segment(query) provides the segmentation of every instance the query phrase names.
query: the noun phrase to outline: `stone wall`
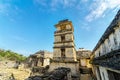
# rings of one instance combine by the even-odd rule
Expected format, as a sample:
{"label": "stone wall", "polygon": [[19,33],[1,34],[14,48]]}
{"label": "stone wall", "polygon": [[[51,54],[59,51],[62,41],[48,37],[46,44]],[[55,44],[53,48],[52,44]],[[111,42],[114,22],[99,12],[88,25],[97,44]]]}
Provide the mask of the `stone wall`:
{"label": "stone wall", "polygon": [[[68,58],[73,58],[75,62],[76,60],[76,53],[74,48],[66,48],[65,51],[65,57]],[[57,49],[54,49],[54,58],[61,57],[61,50],[59,48],[55,48]]]}
{"label": "stone wall", "polygon": [[55,48],[53,54],[54,52],[53,57],[61,57],[61,50],[59,48]]}
{"label": "stone wall", "polygon": [[43,66],[46,67],[44,66],[50,65],[50,59],[49,58],[45,58],[44,61],[44,62]]}
{"label": "stone wall", "polygon": [[91,68],[91,64],[89,64],[90,56],[92,52],[89,50],[83,49],[85,48],[80,48],[77,52],[77,59],[80,63],[81,68],[82,67],[86,67]]}
{"label": "stone wall", "polygon": [[72,62],[70,63],[66,62],[68,63],[62,62],[64,63],[60,62],[52,62],[50,65],[49,71],[51,71],[55,69],[55,68],[62,67],[70,68],[72,73],[72,75],[78,75],[79,73],[79,63],[77,62]]}
{"label": "stone wall", "polygon": [[70,41],[74,40],[73,35],[74,34],[66,34],[65,37],[66,41]]}
{"label": "stone wall", "polygon": [[54,44],[54,47],[66,46],[74,46],[74,43],[72,42],[68,42],[70,43],[62,43]]}
{"label": "stone wall", "polygon": [[61,36],[55,36],[55,40],[53,41],[57,42],[61,42]]}
{"label": "stone wall", "polygon": [[110,34],[108,35],[110,36],[106,36],[107,38],[98,46],[100,47],[97,47],[95,51],[93,51],[95,55],[95,57],[98,57],[106,54],[114,50],[120,49],[120,36],[119,38],[120,34],[120,24],[114,26],[116,27],[112,30],[115,30]]}
{"label": "stone wall", "polygon": [[30,55],[27,61],[28,68],[29,67],[40,66],[38,67],[50,65],[50,59],[54,58],[53,57],[53,54],[51,52],[47,51],[40,51],[42,50],[39,51],[32,55]]}
{"label": "stone wall", "polygon": [[[92,56],[94,56],[91,60],[91,62],[94,66],[98,68],[95,73],[96,75],[99,74],[101,75],[97,76],[97,78],[101,77],[101,80],[111,80],[108,78],[108,74],[107,70],[109,69],[113,72],[116,72],[116,70],[119,71],[120,69],[120,64],[119,66],[120,60],[120,9],[117,14],[114,19],[113,19],[111,23],[106,30],[98,42],[95,48],[94,48]],[[116,79],[116,76],[112,76],[115,77]]]}

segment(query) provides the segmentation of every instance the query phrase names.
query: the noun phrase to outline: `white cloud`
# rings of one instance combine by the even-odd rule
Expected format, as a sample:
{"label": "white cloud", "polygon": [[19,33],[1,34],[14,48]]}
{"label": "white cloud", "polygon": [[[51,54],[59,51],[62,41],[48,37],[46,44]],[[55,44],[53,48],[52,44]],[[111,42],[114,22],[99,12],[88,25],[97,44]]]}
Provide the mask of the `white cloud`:
{"label": "white cloud", "polygon": [[59,7],[66,8],[71,7],[75,7],[76,5],[75,4],[79,1],[77,0],[53,0],[49,1],[45,0],[33,0],[33,2],[42,6],[46,6],[52,9],[57,9]]}
{"label": "white cloud", "polygon": [[103,13],[107,10],[113,10],[117,8],[117,9],[120,8],[120,0],[98,0],[96,1],[91,5],[90,10],[90,14],[87,15],[85,19],[90,22],[98,18],[104,16],[102,15],[106,15]]}
{"label": "white cloud", "polygon": [[51,3],[51,5],[55,7],[59,5],[62,5],[64,7],[69,7],[74,6],[77,1],[78,0],[52,0]]}

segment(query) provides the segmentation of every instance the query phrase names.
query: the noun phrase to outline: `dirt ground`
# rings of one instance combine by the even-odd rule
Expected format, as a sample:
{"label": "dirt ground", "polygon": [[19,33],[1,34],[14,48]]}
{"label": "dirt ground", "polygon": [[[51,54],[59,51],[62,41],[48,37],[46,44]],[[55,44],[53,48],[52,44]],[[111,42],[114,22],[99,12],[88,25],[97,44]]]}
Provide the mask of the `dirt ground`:
{"label": "dirt ground", "polygon": [[14,62],[7,61],[7,63],[6,65],[6,61],[2,61],[2,63],[0,60],[0,74],[13,74],[13,75],[16,80],[25,80],[27,77],[28,79],[28,77],[30,74],[30,70],[28,69],[26,69],[22,67],[23,68],[15,69],[13,68],[13,64]]}

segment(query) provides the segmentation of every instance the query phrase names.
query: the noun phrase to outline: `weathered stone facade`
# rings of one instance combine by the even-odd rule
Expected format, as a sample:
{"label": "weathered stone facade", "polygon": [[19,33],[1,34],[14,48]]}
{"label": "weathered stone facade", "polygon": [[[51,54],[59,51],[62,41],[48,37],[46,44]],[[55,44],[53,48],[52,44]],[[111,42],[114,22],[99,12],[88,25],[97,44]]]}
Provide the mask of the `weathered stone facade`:
{"label": "weathered stone facade", "polygon": [[[55,25],[56,29],[57,29],[54,34],[55,41],[54,42],[53,50],[53,54],[52,58],[49,54],[47,54],[42,51],[38,52],[35,54],[30,56],[29,61],[30,61],[33,68],[32,69],[32,73],[30,79],[34,80],[38,78],[38,79],[43,80],[79,80],[85,77],[82,77],[88,75],[90,76],[91,74],[91,65],[89,63],[91,51],[87,50],[83,50],[83,49],[76,51],[74,41],[74,33],[73,35],[74,29],[71,21],[67,20],[62,20],[64,21],[59,21],[59,23]],[[71,69],[65,75],[64,74],[64,73],[60,71],[63,71],[61,70],[66,68],[67,69]],[[62,78],[57,75],[63,76],[61,75],[64,75],[63,77]],[[52,78],[51,75],[54,75]],[[46,66],[46,64],[48,65],[50,66]],[[60,69],[56,71],[56,69]],[[81,72],[82,76],[80,74]],[[89,79],[90,78],[86,79],[89,80]],[[55,74],[54,72],[55,70]],[[82,73],[83,71],[83,75]],[[54,74],[51,74],[52,73]],[[52,79],[53,78],[55,79]]]}
{"label": "weathered stone facade", "polygon": [[91,68],[91,64],[89,64],[90,58],[90,56],[92,52],[89,50],[87,50],[83,48],[79,48],[79,50],[77,52],[77,59],[80,63],[80,66],[83,67]]}
{"label": "weathered stone facade", "polygon": [[[74,62],[52,62],[50,66],[49,72],[50,71],[51,71],[55,69],[55,68],[62,67],[70,68],[73,75],[76,75],[79,74],[79,64],[77,64],[77,62],[72,63]],[[78,75],[78,76],[79,76],[80,75]]]}
{"label": "weathered stone facade", "polygon": [[28,67],[36,67],[34,66],[38,67],[42,67],[40,66],[46,67],[44,66],[50,65],[50,59],[54,58],[53,57],[53,54],[51,52],[45,51],[39,51],[34,54],[29,56],[28,60],[27,64],[28,62]]}
{"label": "weathered stone facade", "polygon": [[91,54],[91,59],[90,63],[94,64],[93,65],[93,71],[97,78],[97,80],[120,80],[120,76],[119,78],[120,74],[120,9],[117,14],[109,26],[106,30],[105,32],[97,44],[93,51],[92,56]]}
{"label": "weathered stone facade", "polygon": [[77,61],[79,61],[79,66],[80,76],[80,80],[91,80],[92,78],[92,65],[89,63],[90,59],[91,51],[89,50],[87,50],[83,48],[79,48],[77,51]]}
{"label": "weathered stone facade", "polygon": [[53,55],[53,59],[56,60],[59,58],[70,61],[76,61],[76,54],[74,41],[74,37],[73,33],[74,29],[73,30],[72,22],[67,20],[62,20],[64,21],[61,21],[57,24],[55,26],[57,29],[57,31],[55,31],[54,36],[55,36],[54,49]]}
{"label": "weathered stone facade", "polygon": [[53,55],[53,59],[50,65],[50,67],[49,71],[51,71],[55,69],[55,68],[62,67],[70,68],[73,76],[75,76],[75,75],[79,77],[79,63],[77,62],[76,53],[74,41],[74,37],[73,33],[74,31],[73,27],[72,22],[67,20],[62,20],[64,21],[59,21],[59,23],[54,26],[57,28],[57,31],[55,31],[54,36],[55,36],[54,47],[53,46],[54,50]]}

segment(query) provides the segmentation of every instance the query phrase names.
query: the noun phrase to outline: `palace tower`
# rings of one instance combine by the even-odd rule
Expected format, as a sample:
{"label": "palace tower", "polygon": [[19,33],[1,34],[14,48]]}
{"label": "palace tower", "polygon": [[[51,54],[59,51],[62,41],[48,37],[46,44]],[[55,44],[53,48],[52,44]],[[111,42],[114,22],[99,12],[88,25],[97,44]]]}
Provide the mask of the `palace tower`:
{"label": "palace tower", "polygon": [[54,34],[55,40],[54,45],[53,49],[54,48],[53,56],[53,60],[60,61],[76,61],[76,54],[74,41],[74,37],[73,33],[74,31],[73,27],[72,22],[67,20],[62,20],[64,21],[59,21],[59,23],[54,26],[57,28],[57,29]]}
{"label": "palace tower", "polygon": [[56,29],[58,29],[54,32],[54,36],[55,38],[53,50],[54,50],[53,55],[53,60],[51,62],[49,71],[51,71],[59,67],[63,67],[70,68],[71,70],[72,75],[78,75],[79,73],[79,64],[76,60],[76,53],[74,41],[74,37],[73,33],[74,31],[73,27],[72,22],[66,19],[66,20],[59,21],[58,24],[55,25]]}

